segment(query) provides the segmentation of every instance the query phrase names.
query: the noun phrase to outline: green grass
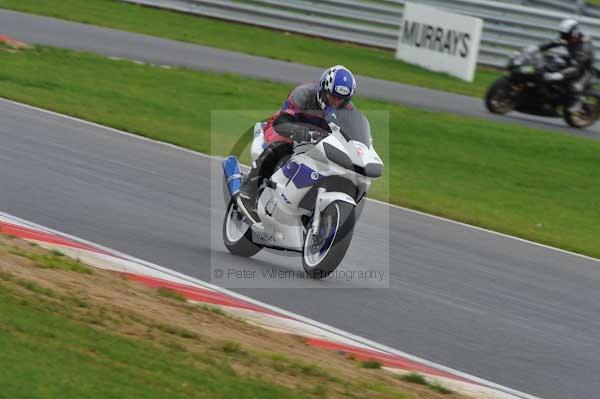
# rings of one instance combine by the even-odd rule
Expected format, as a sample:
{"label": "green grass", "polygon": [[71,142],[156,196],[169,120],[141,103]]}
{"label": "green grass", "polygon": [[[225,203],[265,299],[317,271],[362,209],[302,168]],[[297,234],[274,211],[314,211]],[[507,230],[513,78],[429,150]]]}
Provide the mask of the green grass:
{"label": "green grass", "polygon": [[389,51],[319,39],[244,25],[138,6],[111,0],[0,0],[0,7],[135,32],[205,45],[288,61],[325,67],[337,64],[344,64],[358,74],[425,87],[473,96],[482,96],[488,86],[499,76],[498,72],[479,67],[474,83],[468,83],[447,75],[433,72],[395,60],[393,52]]}
{"label": "green grass", "polygon": [[373,360],[369,360],[367,361],[363,361],[359,364],[362,368],[375,369],[380,369],[382,366],[380,362]]}
{"label": "green grass", "polygon": [[174,290],[162,287],[160,287],[157,291],[157,292],[159,296],[171,299],[182,302],[186,302],[186,297]]}
{"label": "green grass", "polygon": [[444,394],[452,394],[453,391],[437,383],[430,383],[424,376],[420,374],[415,372],[411,372],[411,373],[404,375],[400,377],[403,381],[409,382],[414,384],[428,386],[433,390],[439,393]]}
{"label": "green grass", "polygon": [[28,290],[34,293],[45,295],[45,296],[51,298],[55,298],[59,295],[54,291],[50,289],[43,287],[37,283],[33,281],[21,279],[17,279],[15,282],[19,286]]}
{"label": "green grass", "polygon": [[[140,304],[107,306],[67,284],[54,273],[44,273],[44,281],[51,289],[27,279],[35,269],[33,265],[20,265],[12,269],[9,261],[2,264],[7,270],[0,270],[0,365],[0,384],[4,397],[62,399],[86,397],[99,398],[227,398],[234,397],[264,399],[283,398],[342,397],[337,393],[346,390],[353,393],[343,396],[351,398],[376,397],[405,399],[409,397],[391,376],[368,377],[355,382],[330,373],[315,363],[306,363],[297,352],[287,353],[284,346],[277,352],[258,352],[255,347],[271,347],[270,337],[266,336],[262,344],[255,339],[265,336],[259,331],[249,331],[233,340],[220,340],[211,333],[201,336],[187,328],[204,332],[204,327],[221,334],[220,318],[204,319],[199,326],[182,328],[178,305],[170,304],[174,317],[163,324],[138,313]],[[108,299],[112,297],[110,281],[98,280],[90,276],[85,283],[103,291]],[[132,286],[132,295],[137,296],[136,289]],[[164,303],[159,311],[165,312]],[[2,254],[9,250],[3,247]]]}
{"label": "green grass", "polygon": [[201,304],[197,306],[199,306],[206,310],[211,312],[217,315],[224,316],[228,316],[228,314],[221,308],[217,306],[205,304]]}
{"label": "green grass", "polygon": [[202,337],[198,334],[192,331],[182,328],[170,325],[168,324],[156,323],[151,326],[165,333],[178,337],[190,340],[202,341]]}
{"label": "green grass", "polygon": [[401,379],[404,381],[409,382],[415,384],[428,386],[429,384],[425,378],[425,377],[420,374],[412,372],[412,373],[407,374],[402,376]]}
{"label": "green grass", "polygon": [[268,356],[271,367],[275,370],[286,373],[293,376],[303,375],[308,377],[321,378],[325,378],[331,381],[340,382],[338,378],[329,374],[329,373],[320,367],[314,364],[310,364],[297,360],[291,358],[285,355],[277,354],[269,354]]}
{"label": "green grass", "polygon": [[184,352],[167,350],[144,341],[139,341],[114,335],[96,330],[45,309],[42,302],[25,300],[0,284],[0,363],[5,366],[0,368],[0,382],[3,397],[16,399],[23,398],[57,398],[64,399],[88,397],[99,398],[174,398],[225,398],[238,397],[269,398],[300,398],[305,396],[274,384],[242,377],[236,374],[227,363],[212,364],[202,367],[191,355]]}
{"label": "green grass", "polygon": [[13,248],[10,253],[32,260],[36,266],[46,269],[56,269],[67,270],[85,274],[91,274],[94,272],[91,268],[77,260],[73,260],[64,256],[60,251],[53,251],[48,255],[28,252],[18,248]]}
{"label": "green grass", "polygon": [[[374,185],[371,197],[578,252],[600,257],[597,239],[600,233],[600,167],[600,142],[506,123],[500,123],[358,99],[356,104],[362,109],[383,109],[389,112],[389,139],[382,113],[374,113],[373,130],[376,147],[386,162],[386,176]],[[48,48],[40,48],[16,53],[0,51],[0,96],[58,111],[206,153],[217,153],[232,146],[254,119],[265,117],[278,108],[291,86],[246,79],[237,76],[202,73],[181,69],[166,70],[158,67],[138,65],[125,61],[115,61],[88,54]],[[212,121],[210,110],[229,110],[214,115],[222,117]],[[210,140],[211,122],[218,140]],[[247,112],[243,109],[262,109],[266,111]]]}
{"label": "green grass", "polygon": [[238,342],[230,341],[224,341],[220,347],[221,350],[227,354],[244,355],[246,354],[246,352],[241,346]]}
{"label": "green grass", "polygon": [[450,394],[454,393],[453,391],[439,384],[434,383],[429,385],[431,389],[439,393],[444,394]]}

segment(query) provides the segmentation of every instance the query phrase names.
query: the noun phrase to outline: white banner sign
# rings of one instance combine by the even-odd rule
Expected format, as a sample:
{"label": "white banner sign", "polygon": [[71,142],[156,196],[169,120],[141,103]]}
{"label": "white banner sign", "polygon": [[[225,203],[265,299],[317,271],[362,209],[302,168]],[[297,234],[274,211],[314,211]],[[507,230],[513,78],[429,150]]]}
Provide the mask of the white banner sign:
{"label": "white banner sign", "polygon": [[396,54],[396,58],[431,70],[443,72],[456,76],[467,81],[473,81],[477,59],[483,23],[482,19],[446,12],[430,6],[406,2]]}

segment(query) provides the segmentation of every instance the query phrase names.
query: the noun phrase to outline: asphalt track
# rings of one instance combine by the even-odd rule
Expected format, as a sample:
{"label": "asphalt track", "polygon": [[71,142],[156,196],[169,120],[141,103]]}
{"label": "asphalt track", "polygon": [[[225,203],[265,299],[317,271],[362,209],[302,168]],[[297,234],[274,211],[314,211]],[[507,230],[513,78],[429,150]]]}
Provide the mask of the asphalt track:
{"label": "asphalt track", "polygon": [[[388,288],[368,288],[359,280],[301,281],[302,288],[281,288],[290,281],[278,279],[246,282],[278,287],[233,289],[241,293],[396,348],[530,394],[550,399],[593,398],[600,389],[600,304],[598,296],[600,281],[600,262],[374,202],[368,203],[342,270],[362,266],[389,265]],[[300,259],[279,257],[266,252],[246,261],[229,255],[220,241],[223,203],[212,200],[212,193],[220,193],[221,185],[210,173],[220,167],[216,161],[204,156],[0,100],[0,210],[54,228],[210,282],[215,268],[243,266],[247,270],[301,270]]]}
{"label": "asphalt track", "polygon": [[[80,51],[88,51],[109,56],[125,58],[163,65],[172,65],[221,73],[233,73],[254,78],[263,79],[286,83],[297,83],[313,80],[320,75],[322,69],[202,46],[127,32],[5,10],[0,10],[0,34],[10,35],[27,42],[58,47]],[[566,126],[562,119],[542,118],[513,113],[508,116],[493,115],[486,111],[480,99],[366,77],[358,76],[358,95],[436,111],[440,111],[504,122],[521,124],[533,127],[578,135],[600,140],[600,124],[585,130],[572,129]]]}
{"label": "asphalt track", "polygon": [[[370,203],[355,237],[348,258],[359,265],[391,266],[384,281],[391,288],[367,289],[358,281],[292,282],[307,288],[285,289],[237,289],[239,292],[414,354],[532,394],[548,398],[593,398],[600,387],[600,345],[597,295],[600,272],[596,262],[402,210]],[[209,171],[210,159],[164,146],[153,144],[85,125],[0,102],[0,209],[206,280],[214,276],[214,268],[225,266],[240,268],[239,261],[225,253],[219,242],[222,205],[207,195],[214,180]],[[0,31],[30,42],[162,64],[178,65],[196,69],[232,73],[290,83],[314,79],[319,69],[173,41],[7,11],[0,11]],[[599,127],[585,133],[562,127],[562,123],[522,116],[500,117],[489,115],[477,99],[359,76],[360,94],[428,109],[517,123],[598,138]],[[266,253],[241,265],[246,269],[300,270],[300,262]],[[243,283],[284,287],[289,280],[263,281]]]}

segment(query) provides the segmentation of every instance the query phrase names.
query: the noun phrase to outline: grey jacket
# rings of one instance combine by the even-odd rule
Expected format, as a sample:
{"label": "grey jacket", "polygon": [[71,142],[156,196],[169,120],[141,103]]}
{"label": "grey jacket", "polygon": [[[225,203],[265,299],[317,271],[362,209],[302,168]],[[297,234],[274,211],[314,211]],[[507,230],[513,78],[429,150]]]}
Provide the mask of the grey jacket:
{"label": "grey jacket", "polygon": [[557,40],[543,44],[539,46],[540,50],[545,51],[553,48],[562,47],[566,48],[569,54],[568,65],[567,67],[560,71],[568,80],[577,80],[584,76],[587,72],[592,70],[593,68],[595,58],[593,45],[589,37],[582,35],[581,40],[576,43],[570,44],[562,40]]}

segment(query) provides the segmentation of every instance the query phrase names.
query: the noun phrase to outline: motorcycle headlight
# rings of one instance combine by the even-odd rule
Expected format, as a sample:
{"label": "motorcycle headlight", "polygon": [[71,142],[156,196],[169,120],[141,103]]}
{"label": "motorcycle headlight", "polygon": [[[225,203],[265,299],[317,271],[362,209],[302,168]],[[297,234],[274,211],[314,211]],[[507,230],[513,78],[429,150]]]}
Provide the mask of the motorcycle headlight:
{"label": "motorcycle headlight", "polygon": [[341,166],[346,169],[353,169],[353,164],[349,156],[344,152],[338,149],[332,145],[328,143],[323,143],[324,150],[326,155],[329,160]]}

